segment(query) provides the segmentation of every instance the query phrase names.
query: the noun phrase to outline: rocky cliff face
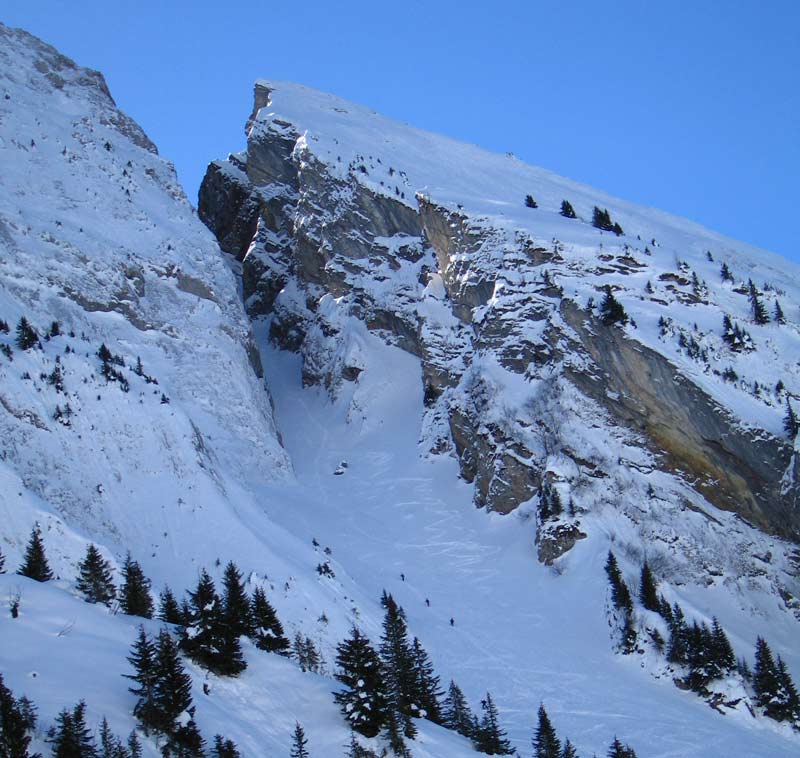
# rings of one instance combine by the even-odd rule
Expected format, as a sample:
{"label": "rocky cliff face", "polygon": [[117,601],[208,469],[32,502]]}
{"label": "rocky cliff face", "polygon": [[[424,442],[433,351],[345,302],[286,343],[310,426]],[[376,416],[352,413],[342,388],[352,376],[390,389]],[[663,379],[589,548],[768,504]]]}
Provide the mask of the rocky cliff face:
{"label": "rocky cliff face", "polygon": [[[703,230],[621,204],[623,227],[639,231],[619,237],[598,231],[585,222],[591,205],[608,205],[608,198],[512,161],[423,135],[304,88],[258,83],[245,152],[211,164],[200,192],[199,213],[225,249],[242,261],[245,302],[251,317],[268,317],[273,341],[303,355],[305,382],[323,384],[334,394],[342,381],[357,381],[361,369],[358,346],[349,342],[347,321],[353,318],[419,358],[425,386],[426,422],[422,443],[430,453],[456,453],[464,479],[475,482],[475,503],[506,514],[537,494],[544,475],[571,460],[581,477],[608,475],[562,431],[572,424],[590,423],[565,396],[576,391],[609,426],[625,428],[654,456],[650,466],[679,476],[707,501],[771,532],[795,540],[800,532],[800,512],[793,445],[780,431],[780,414],[788,393],[798,390],[797,368],[782,360],[778,343],[798,345],[795,325],[771,327],[758,346],[767,367],[752,384],[753,358],[727,350],[719,335],[725,312],[747,320],[745,300],[719,281],[717,255],[753,275],[777,275],[768,257],[762,267]],[[634,318],[627,327],[603,324],[596,307],[609,284]],[[578,196],[586,210],[575,220],[556,215],[556,199]],[[762,284],[766,298],[793,297],[772,279]],[[521,209],[524,186],[540,197],[539,209]],[[452,164],[460,158],[483,178],[462,177]],[[733,382],[721,378],[726,367],[738,376]],[[505,185],[521,187],[515,197]],[[543,197],[554,207],[545,212]]]}

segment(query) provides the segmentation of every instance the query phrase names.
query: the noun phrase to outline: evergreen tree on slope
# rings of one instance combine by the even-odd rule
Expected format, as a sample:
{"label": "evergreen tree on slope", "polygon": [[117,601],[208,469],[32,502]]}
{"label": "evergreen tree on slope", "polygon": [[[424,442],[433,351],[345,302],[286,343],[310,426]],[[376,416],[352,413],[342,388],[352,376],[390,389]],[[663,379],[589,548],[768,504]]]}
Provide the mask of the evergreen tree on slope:
{"label": "evergreen tree on slope", "polygon": [[223,621],[233,635],[237,637],[249,635],[252,629],[250,602],[245,589],[241,573],[232,561],[226,565],[223,578],[223,586],[222,609]]}
{"label": "evergreen tree on slope", "polygon": [[167,623],[182,626],[186,620],[174,595],[169,587],[165,586],[159,597],[158,619]]}
{"label": "evergreen tree on slope", "polygon": [[616,736],[607,753],[608,758],[636,758],[636,753],[629,745],[623,745]]}
{"label": "evergreen tree on slope", "polygon": [[149,734],[150,729],[157,729],[161,726],[156,701],[156,689],[159,675],[156,669],[156,646],[148,637],[143,626],[140,626],[138,636],[127,659],[134,669],[134,674],[123,674],[127,678],[133,680],[136,686],[129,687],[129,691],[137,697],[137,702],[133,710],[133,714],[143,727],[145,734]]}
{"label": "evergreen tree on slope", "polygon": [[561,758],[561,753],[560,744],[553,726],[545,709],[543,704],[540,704],[538,712],[538,723],[533,740],[534,758]]}
{"label": "evergreen tree on slope", "polygon": [[51,744],[54,758],[98,758],[95,742],[85,722],[86,703],[81,701],[71,710],[63,709],[56,718],[56,724],[48,731],[48,740]]}
{"label": "evergreen tree on slope", "polygon": [[437,724],[442,724],[442,718],[440,702],[442,695],[439,685],[440,679],[435,673],[433,665],[427,653],[416,636],[412,643],[412,651],[416,682],[416,692],[415,701],[419,708],[420,716]]}
{"label": "evergreen tree on slope", "polygon": [[512,753],[513,749],[504,732],[500,727],[497,709],[489,692],[487,692],[485,698],[481,702],[483,714],[475,742],[478,751],[491,755],[508,755]]}
{"label": "evergreen tree on slope", "polygon": [[28,748],[32,739],[32,733],[36,726],[36,711],[32,704],[24,697],[16,699],[10,689],[6,687],[1,673],[0,676],[0,755],[4,758],[29,758]]}
{"label": "evergreen tree on slope", "polygon": [[409,730],[414,728],[409,719],[419,716],[419,706],[416,700],[417,690],[413,651],[409,642],[404,610],[396,604],[391,595],[386,595],[384,603],[386,607],[383,625],[383,634],[380,649],[380,655],[386,671],[387,688],[390,699],[395,705],[401,715],[405,716],[404,725],[406,736],[410,737]]}
{"label": "evergreen tree on slope", "polygon": [[221,735],[217,734],[214,739],[214,744],[211,753],[212,758],[241,758],[241,755],[233,741],[229,739],[224,739]]}
{"label": "evergreen tree on slope", "polygon": [[289,640],[285,637],[283,628],[273,607],[269,602],[264,591],[260,586],[255,588],[251,603],[251,612],[252,626],[251,635],[254,643],[259,649],[284,655],[288,655],[290,646]]}
{"label": "evergreen tree on slope", "polygon": [[640,600],[643,606],[647,609],[660,614],[661,608],[660,601],[657,592],[657,586],[651,570],[647,561],[642,565],[640,584]]}
{"label": "evergreen tree on slope", "polygon": [[144,574],[138,562],[134,561],[128,552],[122,568],[123,581],[120,590],[120,608],[124,614],[150,619],[153,615],[153,602],[150,593],[150,582]]}
{"label": "evergreen tree on slope", "polygon": [[87,547],[86,554],[83,561],[79,564],[79,576],[76,584],[77,588],[84,596],[87,602],[94,603],[100,603],[110,606],[116,595],[116,590],[113,582],[111,567],[108,561],[104,559],[97,548],[91,542]]}
{"label": "evergreen tree on slope", "polygon": [[211,670],[215,670],[219,660],[221,613],[220,603],[213,581],[207,572],[203,568],[195,592],[189,591],[189,604],[190,616],[185,620],[186,626],[180,644],[181,649],[197,663]]}
{"label": "evergreen tree on slope", "polygon": [[474,725],[475,719],[463,693],[457,684],[452,679],[449,685],[448,692],[443,705],[443,725],[466,737],[471,738],[474,734]]}
{"label": "evergreen tree on slope", "polygon": [[368,640],[357,628],[353,627],[349,638],[340,643],[337,649],[336,661],[338,669],[335,676],[347,689],[334,694],[334,698],[351,727],[366,737],[375,737],[387,720],[388,701],[383,682],[384,674],[380,658]]}
{"label": "evergreen tree on slope", "polygon": [[22,564],[17,573],[40,582],[48,581],[53,579],[53,575],[46,558],[44,547],[41,537],[41,532],[38,523],[33,529],[28,543]]}
{"label": "evergreen tree on slope", "polygon": [[178,647],[171,635],[166,629],[161,629],[156,642],[155,669],[157,673],[153,702],[155,706],[156,718],[155,729],[166,734],[172,733],[177,727],[177,720],[190,709],[192,703],[191,690],[191,678],[185,671],[179,655]]}
{"label": "evergreen tree on slope", "polygon": [[296,723],[292,738],[292,748],[290,754],[290,758],[309,758],[309,753],[306,747],[308,742],[303,729],[299,722]]}

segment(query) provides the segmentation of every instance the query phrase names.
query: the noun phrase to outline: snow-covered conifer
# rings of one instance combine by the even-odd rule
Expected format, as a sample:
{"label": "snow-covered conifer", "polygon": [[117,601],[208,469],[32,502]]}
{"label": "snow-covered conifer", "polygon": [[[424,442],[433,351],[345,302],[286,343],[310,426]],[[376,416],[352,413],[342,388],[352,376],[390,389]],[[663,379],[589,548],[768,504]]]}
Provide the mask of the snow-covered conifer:
{"label": "snow-covered conifer", "polygon": [[104,559],[94,544],[90,543],[87,547],[86,554],[83,561],[79,564],[79,576],[76,584],[77,588],[84,596],[87,602],[111,605],[116,596],[116,590],[112,578],[111,567],[108,561]]}
{"label": "snow-covered conifer", "polygon": [[53,579],[53,575],[51,571],[46,557],[40,529],[38,523],[33,529],[26,550],[22,564],[17,573],[40,582],[44,582]]}

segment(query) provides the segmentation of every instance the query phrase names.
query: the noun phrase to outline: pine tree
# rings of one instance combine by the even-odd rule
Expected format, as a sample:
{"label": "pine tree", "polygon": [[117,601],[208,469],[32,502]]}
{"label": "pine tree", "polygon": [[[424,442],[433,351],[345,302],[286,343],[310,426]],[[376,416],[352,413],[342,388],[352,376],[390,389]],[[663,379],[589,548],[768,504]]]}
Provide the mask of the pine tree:
{"label": "pine tree", "polygon": [[504,732],[500,727],[499,723],[498,712],[488,691],[485,698],[481,702],[483,713],[476,741],[476,748],[481,752],[491,755],[508,755],[512,753],[513,749]]}
{"label": "pine tree", "polygon": [[87,547],[87,551],[84,559],[79,565],[79,577],[76,584],[77,590],[83,594],[87,602],[94,603],[101,603],[110,606],[116,595],[116,590],[112,579],[111,566],[102,556],[95,546],[90,543]]}
{"label": "pine tree", "polygon": [[629,589],[623,579],[613,552],[609,550],[605,570],[607,574],[612,591],[612,601],[616,609],[631,613],[633,610],[633,604]]}
{"label": "pine tree", "polygon": [[270,652],[274,652],[284,655],[288,655],[290,646],[289,640],[285,637],[283,628],[273,607],[269,602],[264,591],[261,587],[256,587],[253,594],[250,613],[252,626],[251,637],[258,648]]}
{"label": "pine tree", "polygon": [[661,609],[661,604],[657,592],[657,586],[655,580],[646,560],[642,567],[640,585],[640,601],[646,609],[659,613]]}
{"label": "pine tree", "polygon": [[784,314],[780,305],[780,303],[776,299],[774,309],[774,319],[776,323],[780,324],[784,324],[786,323]]}
{"label": "pine tree", "polygon": [[250,601],[247,595],[242,578],[242,574],[232,561],[227,564],[224,572],[223,581],[222,613],[224,623],[233,635],[237,637],[250,635],[252,626]]}
{"label": "pine tree", "polygon": [[466,737],[473,737],[475,717],[472,713],[462,691],[452,679],[444,702],[443,713],[443,725]]}
{"label": "pine tree", "polygon": [[686,661],[689,671],[685,680],[690,689],[700,694],[704,694],[708,684],[718,673],[713,661],[713,639],[710,631],[706,625],[693,622],[691,626],[686,628]]}
{"label": "pine tree", "polygon": [[165,622],[179,626],[185,625],[185,617],[180,608],[170,588],[166,585],[159,597],[159,602],[158,619]]}
{"label": "pine tree", "polygon": [[56,725],[48,731],[48,740],[51,744],[54,758],[98,758],[95,742],[85,722],[86,703],[82,700],[71,710],[63,709],[56,718]]}
{"label": "pine tree", "polygon": [[729,267],[728,267],[727,263],[723,262],[721,268],[720,274],[723,281],[728,281],[733,282],[734,278],[730,271]]}
{"label": "pine tree", "polygon": [[340,643],[337,648],[336,662],[338,669],[334,677],[348,689],[334,693],[334,699],[341,709],[344,716],[352,728],[367,737],[375,737],[386,721],[388,702],[383,680],[384,674],[379,656],[365,636],[354,626],[349,638]]}
{"label": "pine tree", "polygon": [[624,654],[631,654],[635,648],[637,636],[633,620],[633,601],[629,590],[620,572],[613,552],[609,551],[605,568],[612,591],[612,601],[616,610],[622,612],[622,620],[621,649]]}
{"label": "pine tree", "polygon": [[677,664],[685,664],[687,660],[687,635],[688,631],[684,619],[683,611],[676,602],[672,609],[671,616],[668,620],[670,624],[670,644],[667,657],[669,662]]}
{"label": "pine tree", "polygon": [[578,754],[576,749],[569,739],[566,739],[563,746],[560,756],[560,758],[579,758]]}
{"label": "pine tree", "polygon": [[150,582],[144,574],[139,563],[132,559],[128,552],[122,568],[123,581],[120,590],[120,608],[124,614],[150,619],[153,615],[153,602],[150,593]]}
{"label": "pine tree", "polygon": [[412,652],[416,683],[416,688],[415,702],[418,707],[420,716],[436,724],[442,724],[442,718],[440,700],[442,693],[439,686],[440,678],[436,676],[433,665],[427,653],[419,640],[415,637],[412,643]]}
{"label": "pine tree", "polygon": [[634,750],[627,745],[624,745],[615,737],[613,742],[610,747],[607,754],[608,758],[636,758],[636,754]]}
{"label": "pine tree", "polygon": [[775,719],[780,713],[778,699],[781,687],[780,676],[768,644],[763,638],[758,637],[756,645],[754,670],[753,675],[753,686],[756,697],[756,704],[764,709],[767,716]]}
{"label": "pine tree", "polygon": [[386,736],[391,752],[398,758],[411,758],[411,754],[404,740],[403,716],[397,712],[395,708],[390,708],[387,713],[386,720]]}
{"label": "pine tree", "polygon": [[194,661],[210,671],[217,672],[221,664],[221,612],[220,603],[213,581],[207,572],[203,568],[196,590],[189,593],[190,612],[181,638],[180,647]]}
{"label": "pine tree", "polygon": [[532,195],[528,194],[525,198],[525,206],[529,208],[533,208],[534,209],[538,207],[538,205]]}
{"label": "pine tree", "polygon": [[386,598],[386,609],[383,624],[383,634],[380,649],[380,655],[386,670],[387,689],[400,714],[412,718],[419,716],[419,708],[415,700],[416,692],[416,675],[412,648],[408,640],[408,635],[404,611],[396,603],[390,594]]}
{"label": "pine tree", "polygon": [[572,219],[576,218],[576,214],[570,202],[566,200],[562,200],[560,212],[560,216],[561,215],[566,218]]}
{"label": "pine tree", "polygon": [[780,706],[780,720],[791,722],[795,728],[800,729],[800,696],[781,656],[777,657],[776,670],[780,686],[778,698]]}
{"label": "pine tree", "polygon": [[27,351],[33,347],[38,343],[38,335],[36,331],[27,320],[25,316],[21,316],[16,329],[16,343],[19,349]]}
{"label": "pine tree", "polygon": [[233,741],[229,739],[224,739],[221,735],[217,734],[214,738],[214,745],[211,752],[212,758],[241,758],[241,755]]}
{"label": "pine tree", "polygon": [[191,707],[191,679],[184,669],[179,656],[178,647],[167,629],[161,629],[156,644],[155,667],[157,674],[153,701],[155,706],[156,716],[155,730],[164,733],[171,733],[175,728],[177,719]]}
{"label": "pine tree", "polygon": [[560,744],[553,726],[545,709],[543,704],[540,704],[538,712],[538,723],[533,740],[534,758],[561,758],[561,753]]}
{"label": "pine tree", "polygon": [[134,681],[136,686],[129,687],[129,691],[137,697],[137,702],[133,710],[133,714],[144,728],[145,734],[149,734],[149,729],[157,729],[162,726],[157,709],[156,696],[159,673],[156,669],[156,646],[147,636],[143,626],[140,626],[138,636],[127,659],[136,673],[122,675]]}
{"label": "pine tree", "polygon": [[729,640],[726,634],[716,618],[712,620],[711,635],[711,640],[712,660],[714,668],[715,678],[719,678],[731,671],[736,667],[736,658]]}
{"label": "pine tree", "polygon": [[786,400],[787,410],[783,424],[786,432],[790,439],[794,440],[797,436],[800,429],[800,421],[798,421],[788,397]]}
{"label": "pine tree", "polygon": [[204,758],[204,741],[192,716],[185,724],[179,725],[169,736],[168,740],[162,751],[163,758]]}
{"label": "pine tree", "polygon": [[608,326],[617,323],[626,324],[629,319],[622,305],[614,296],[610,285],[606,285],[604,297],[601,303],[600,310],[600,316],[604,325]]}
{"label": "pine tree", "polygon": [[312,639],[304,635],[298,631],[295,635],[292,646],[292,654],[298,662],[303,672],[309,672],[320,673],[320,656]]}
{"label": "pine tree", "polygon": [[101,758],[129,758],[129,754],[122,742],[117,736],[112,733],[105,715],[101,721],[100,734],[100,754]]}
{"label": "pine tree", "polygon": [[29,758],[28,748],[32,739],[32,732],[36,726],[36,711],[32,704],[25,698],[16,699],[10,689],[5,686],[2,675],[0,673],[0,755],[4,758]]}
{"label": "pine tree", "polygon": [[296,722],[292,738],[292,748],[290,754],[290,758],[309,758],[309,753],[306,747],[308,742],[303,729],[300,723]]}
{"label": "pine tree", "polygon": [[372,751],[366,748],[359,743],[355,736],[355,733],[351,731],[350,740],[348,747],[347,758],[378,758],[378,756]]}
{"label": "pine tree", "polygon": [[760,295],[751,278],[748,282],[748,293],[755,323],[761,325],[768,323],[769,319],[766,309],[760,298]]}
{"label": "pine tree", "polygon": [[0,574],[6,573],[5,572],[5,558],[2,553],[2,551],[0,551]]}
{"label": "pine tree", "polygon": [[127,741],[127,745],[129,758],[142,758],[142,748],[141,743],[135,730],[132,730]]}
{"label": "pine tree", "polygon": [[40,528],[37,524],[33,529],[28,543],[22,565],[17,572],[20,575],[25,576],[40,582],[44,582],[53,579],[53,575],[50,569],[47,561],[41,536]]}
{"label": "pine tree", "polygon": [[599,207],[595,206],[593,212],[592,225],[596,228],[606,231],[612,231],[618,236],[623,235],[623,228],[616,222],[612,222],[608,209],[601,210]]}

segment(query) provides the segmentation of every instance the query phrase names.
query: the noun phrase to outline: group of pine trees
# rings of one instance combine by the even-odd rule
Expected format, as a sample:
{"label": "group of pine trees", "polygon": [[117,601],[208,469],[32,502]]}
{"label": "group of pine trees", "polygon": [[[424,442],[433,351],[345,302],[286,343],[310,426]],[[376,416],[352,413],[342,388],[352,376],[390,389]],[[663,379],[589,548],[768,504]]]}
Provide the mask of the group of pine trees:
{"label": "group of pine trees", "polygon": [[[241,636],[248,636],[260,650],[289,655],[290,645],[275,611],[262,588],[258,586],[250,599],[247,594],[240,571],[233,562],[229,562],[224,570],[222,598],[218,595],[212,579],[206,571],[202,570],[196,589],[188,593],[188,599],[179,605],[168,586],[160,597],[159,618],[181,628],[181,649],[198,664],[217,674],[235,676],[246,668],[239,640]],[[76,587],[87,602],[111,605],[117,600],[122,613],[152,619],[154,610],[149,581],[139,564],[128,553],[122,567],[122,583],[118,590],[114,584],[111,565],[93,544],[88,544],[84,559],[79,563]],[[46,557],[40,529],[37,524],[32,531],[19,574],[43,582],[54,578]],[[308,649],[314,643],[308,640],[304,642],[305,656],[313,658],[317,653]],[[0,572],[5,560],[0,553]]]}
{"label": "group of pine trees", "polygon": [[545,481],[541,486],[539,492],[539,516],[542,523],[552,519],[558,519],[563,512],[563,505],[559,494],[557,488],[553,487],[549,482]]}
{"label": "group of pine trees", "polygon": [[[533,749],[533,758],[578,758],[577,750],[567,737],[562,744],[543,704],[539,705],[537,724],[532,741]],[[631,747],[622,743],[615,737],[606,754],[609,758],[636,758],[636,753]]]}
{"label": "group of pine trees", "polygon": [[489,692],[482,702],[483,718],[479,719],[472,714],[462,692],[455,683],[451,681],[447,697],[443,699],[439,678],[425,649],[417,638],[409,639],[405,613],[390,594],[384,592],[381,601],[385,611],[381,641],[377,649],[359,629],[354,627],[349,637],[337,646],[337,678],[345,687],[333,695],[348,723],[354,731],[368,737],[383,733],[392,751],[399,756],[409,755],[404,739],[413,739],[417,733],[413,718],[423,718],[456,731],[471,739],[479,751],[492,755],[504,755],[513,752],[499,723],[497,710]]}
{"label": "group of pine trees", "polygon": [[722,340],[735,352],[748,352],[755,349],[755,345],[749,333],[732,320],[728,314],[724,314],[723,319],[723,329]]}
{"label": "group of pine trees", "polygon": [[[616,222],[612,222],[610,215],[608,210],[602,210],[595,206],[593,210],[593,218],[592,223],[596,228],[613,232],[619,236],[623,234],[622,227]],[[564,199],[561,203],[559,214],[564,217],[570,219],[576,219],[577,215],[572,205],[568,200]],[[533,209],[538,208],[538,204],[532,195],[529,194],[525,196],[525,206]]]}
{"label": "group of pine trees", "polygon": [[[745,661],[737,662],[732,646],[724,630],[715,617],[710,625],[693,621],[689,624],[678,602],[671,604],[658,592],[656,580],[646,560],[641,569],[638,600],[644,608],[660,615],[666,623],[669,630],[669,640],[666,644],[657,629],[649,631],[651,638],[658,652],[666,651],[667,661],[686,670],[682,684],[698,694],[707,695],[712,681],[722,679],[736,670],[752,685],[757,705],[763,709],[765,715],[779,721],[787,721],[800,730],[800,697],[785,664],[780,657],[775,661],[767,642],[759,636],[756,646],[754,669],[752,675]],[[629,653],[635,649],[637,637],[633,619],[634,605],[631,593],[621,574],[613,552],[609,551],[605,568],[611,588],[613,606],[623,615],[622,652]]]}
{"label": "group of pine trees", "polygon": [[612,232],[619,236],[624,233],[622,228],[618,222],[612,222],[609,211],[606,209],[601,209],[597,206],[594,206],[593,211],[592,225],[596,228],[603,230]]}
{"label": "group of pine trees", "polygon": [[240,642],[242,635],[250,638],[258,649],[289,655],[290,645],[276,612],[261,587],[257,587],[251,598],[247,594],[241,573],[232,561],[224,568],[222,596],[218,595],[213,580],[205,569],[201,571],[197,586],[179,606],[169,587],[162,592],[158,615],[161,620],[177,625],[180,630],[180,649],[199,665],[216,674],[223,676],[236,676],[246,668]]}
{"label": "group of pine trees", "polygon": [[787,722],[800,731],[800,696],[783,660],[779,655],[776,661],[768,644],[763,638],[759,637],[756,644],[755,663],[752,675],[752,684],[756,698],[756,704],[763,709],[766,715],[780,722]]}
{"label": "group of pine trees", "polygon": [[[165,628],[161,630],[155,640],[149,638],[141,626],[128,660],[134,669],[134,674],[124,676],[134,681],[129,690],[137,699],[133,712],[146,735],[154,734],[164,739],[163,755],[184,758],[201,758],[204,754],[204,741],[195,721],[191,692],[191,679],[184,669],[179,653],[179,648],[170,632]],[[215,743],[216,752],[227,747],[227,742],[217,735]],[[238,755],[233,745],[233,755]]]}

